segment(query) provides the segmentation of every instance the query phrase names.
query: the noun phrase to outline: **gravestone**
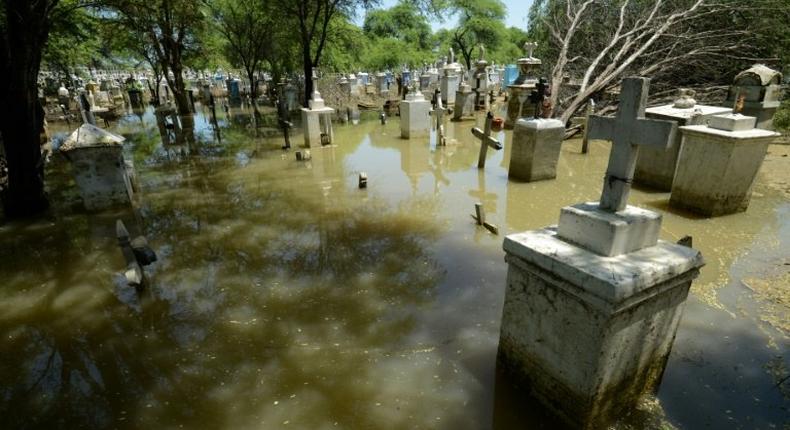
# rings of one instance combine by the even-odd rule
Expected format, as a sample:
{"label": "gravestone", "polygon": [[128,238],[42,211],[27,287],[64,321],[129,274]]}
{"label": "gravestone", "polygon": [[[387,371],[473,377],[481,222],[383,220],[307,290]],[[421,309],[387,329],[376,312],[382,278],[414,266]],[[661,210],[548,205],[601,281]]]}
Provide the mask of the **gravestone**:
{"label": "gravestone", "polygon": [[780,104],[782,88],[782,74],[764,65],[758,64],[740,73],[735,77],[734,82],[729,91],[726,103],[730,106],[742,104],[744,108],[736,110],[744,115],[757,117],[756,128],[773,130],[773,118]]}
{"label": "gravestone", "polygon": [[542,78],[530,98],[534,106],[534,116],[531,120],[523,118],[518,120],[513,134],[511,155],[508,173],[508,178],[529,182],[556,178],[557,166],[565,133],[565,127],[562,121],[540,117],[541,109],[545,96],[546,84]]}
{"label": "gravestone", "polygon": [[456,62],[453,50],[450,47],[449,54],[449,59],[446,65],[442,69],[443,74],[441,78],[440,88],[443,100],[447,106],[455,103],[455,96],[459,86],[460,81],[461,65]]}
{"label": "gravestone", "polygon": [[[593,136],[614,138],[601,202],[580,204],[562,209],[559,225],[507,236],[503,245],[509,267],[497,363],[516,383],[524,386],[548,409],[575,428],[594,429],[605,428],[639,402],[642,395],[655,392],[660,382],[691,284],[704,263],[700,252],[684,246],[656,240],[662,217],[657,213],[626,205],[628,189],[611,183],[629,179],[634,167],[636,144],[669,145],[676,127],[673,123],[643,119],[649,80],[641,78],[629,78],[624,81],[617,119],[593,118],[591,130]],[[638,138],[643,133],[654,133],[656,137],[646,142]]]}
{"label": "gravestone", "polygon": [[376,79],[376,93],[380,96],[388,96],[388,84],[387,75],[384,73],[378,73],[375,75]]}
{"label": "gravestone", "polygon": [[128,165],[124,160],[122,142],[126,139],[90,124],[85,123],[72,133],[59,149],[70,162],[77,186],[85,208],[89,210],[100,210],[116,205],[125,205],[130,204],[133,193],[132,183],[128,169]]}
{"label": "gravestone", "polygon": [[405,139],[409,139],[413,137],[420,137],[429,135],[429,119],[430,103],[415,85],[404,100],[400,104],[400,119],[401,137]]}
{"label": "gravestone", "polygon": [[335,111],[334,109],[326,106],[318,90],[318,77],[314,68],[312,77],[313,83],[313,92],[310,99],[308,108],[302,108],[302,124],[304,131],[304,143],[305,147],[310,147],[322,145],[328,145],[332,143],[334,139],[332,125],[332,117]]}
{"label": "gravestone", "polygon": [[517,61],[518,67],[518,75],[513,83],[508,86],[508,101],[507,114],[505,124],[505,129],[513,129],[518,119],[527,115],[524,104],[527,100],[527,96],[535,89],[538,82],[537,73],[542,65],[541,60],[533,57],[533,51],[537,47],[537,43],[529,42],[524,45],[527,55]]}
{"label": "gravestone", "polygon": [[670,199],[670,206],[686,209],[707,216],[717,216],[744,211],[748,208],[753,185],[770,143],[779,134],[771,131],[755,128],[757,118],[736,114],[710,116],[709,125],[693,125],[681,127],[683,139]]}
{"label": "gravestone", "polygon": [[472,90],[470,85],[468,85],[464,79],[461,83],[455,97],[455,101],[453,113],[453,121],[459,121],[465,119],[474,119],[475,111],[475,100],[476,94]]}
{"label": "gravestone", "polygon": [[[662,191],[670,191],[677,166],[678,155],[680,150],[682,135],[677,133],[669,148],[641,148],[637,160],[634,177],[634,182]],[[680,97],[672,104],[654,107],[646,109],[646,118],[669,120],[676,122],[680,126],[706,124],[710,117],[714,115],[725,114],[731,112],[731,108],[696,104],[692,97],[694,93],[689,90],[680,90]]]}
{"label": "gravestone", "polygon": [[478,48],[479,53],[477,62],[475,64],[475,70],[473,73],[473,81],[474,85],[473,90],[476,94],[474,109],[479,110],[489,111],[489,102],[488,95],[490,83],[488,76],[488,62],[484,59],[485,55],[485,47],[481,44]]}

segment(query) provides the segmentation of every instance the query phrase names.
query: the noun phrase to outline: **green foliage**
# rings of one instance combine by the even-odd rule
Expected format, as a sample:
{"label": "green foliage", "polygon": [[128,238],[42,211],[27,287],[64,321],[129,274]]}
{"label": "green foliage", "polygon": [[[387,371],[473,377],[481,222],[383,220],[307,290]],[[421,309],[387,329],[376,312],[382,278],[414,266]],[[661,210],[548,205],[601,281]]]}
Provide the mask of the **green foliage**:
{"label": "green foliage", "polygon": [[458,26],[452,33],[453,46],[458,50],[463,57],[468,68],[473,67],[473,53],[479,45],[483,45],[489,53],[495,52],[506,39],[508,35],[504,22],[506,15],[506,9],[501,0],[452,0],[449,7],[452,12],[458,15]]}
{"label": "green foliage", "polygon": [[390,9],[371,10],[366,16],[363,28],[364,33],[369,37],[382,38],[395,38],[413,46],[418,50],[431,50],[432,35],[431,28],[425,16],[419,13],[418,9],[403,0]]}
{"label": "green foliage", "polygon": [[99,24],[97,19],[87,9],[74,7],[80,3],[76,0],[67,0],[61,2],[53,14],[49,37],[43,53],[42,62],[44,67],[52,71],[57,71],[65,78],[69,76],[77,66],[89,64],[93,62],[100,56],[100,52],[103,45],[97,36]]}
{"label": "green foliage", "polygon": [[355,25],[343,16],[337,16],[330,22],[328,32],[327,39],[331,42],[326,45],[323,56],[322,65],[322,69],[326,71],[339,72],[343,72],[352,70],[356,68],[361,64],[365,62],[365,57],[369,47],[369,43],[361,28]]}
{"label": "green foliage", "polygon": [[790,100],[785,100],[780,106],[775,114],[773,122],[775,127],[779,130],[785,133],[790,133]]}

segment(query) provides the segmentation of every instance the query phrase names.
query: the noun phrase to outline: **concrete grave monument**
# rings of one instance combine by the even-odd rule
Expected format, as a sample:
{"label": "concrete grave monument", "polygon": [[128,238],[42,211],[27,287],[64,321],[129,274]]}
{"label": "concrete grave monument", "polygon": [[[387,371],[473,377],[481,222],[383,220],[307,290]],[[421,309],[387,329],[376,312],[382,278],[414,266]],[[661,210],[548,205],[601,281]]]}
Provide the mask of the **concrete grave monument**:
{"label": "concrete grave monument", "polygon": [[672,186],[670,205],[708,216],[716,216],[745,211],[748,207],[754,182],[766,154],[769,143],[780,134],[771,131],[755,128],[756,118],[735,113],[711,116],[708,125],[693,125],[681,127],[683,142],[678,159],[678,166]]}
{"label": "concrete grave monument", "polygon": [[442,69],[443,74],[441,78],[440,87],[443,101],[448,105],[451,105],[455,103],[455,96],[459,86],[460,81],[461,65],[455,62],[455,57],[452,48],[450,48],[448,62]]}
{"label": "concrete grave monument", "polygon": [[736,76],[728,94],[727,102],[731,107],[742,103],[743,107],[735,110],[749,116],[757,117],[756,128],[773,130],[773,117],[780,104],[781,92],[782,74],[764,65],[758,64],[740,73]]}
{"label": "concrete grave monument", "polygon": [[488,94],[490,84],[488,74],[488,62],[484,59],[485,55],[485,47],[481,44],[478,48],[479,52],[478,57],[473,74],[473,78],[475,97],[475,110],[480,110],[489,111],[489,99]]}
{"label": "concrete grave monument", "polygon": [[528,42],[523,46],[528,55],[522,58],[517,61],[519,74],[515,81],[508,87],[509,96],[508,101],[507,114],[505,124],[505,129],[513,129],[518,119],[522,117],[526,113],[524,106],[528,95],[535,89],[538,82],[537,73],[541,66],[541,60],[533,57],[533,51],[537,47],[537,43],[533,42]]}
{"label": "concrete grave monument", "polygon": [[535,106],[534,116],[531,120],[523,118],[518,120],[513,135],[510,162],[508,172],[508,178],[529,182],[556,178],[557,165],[565,132],[565,127],[562,121],[556,119],[542,118],[542,108],[546,90],[548,86],[545,80],[541,79],[529,99]]}
{"label": "concrete grave monument", "polygon": [[[639,152],[634,177],[634,182],[645,185],[658,190],[667,191],[671,190],[681,144],[682,135],[678,132],[668,148],[644,147]],[[672,104],[654,107],[646,109],[646,118],[669,120],[676,122],[680,126],[705,124],[711,116],[731,112],[731,108],[695,104],[694,94],[692,90],[680,89],[679,98]]]}
{"label": "concrete grave monument", "polygon": [[72,168],[76,183],[85,208],[89,210],[100,210],[116,205],[130,204],[133,194],[133,187],[130,173],[131,165],[124,160],[122,142],[126,139],[88,123],[84,123],[67,138],[60,150],[72,164]]}
{"label": "concrete grave monument", "polygon": [[313,83],[313,92],[310,99],[308,108],[301,108],[302,123],[304,130],[304,143],[305,147],[310,147],[322,145],[328,145],[332,143],[334,139],[332,125],[332,117],[335,111],[334,109],[326,106],[318,90],[318,77],[314,68],[312,77]]}
{"label": "concrete grave monument", "polygon": [[400,119],[401,137],[405,139],[409,139],[413,137],[420,137],[429,135],[429,114],[431,106],[430,101],[426,99],[418,88],[415,81],[414,86],[409,92],[404,100],[400,104]]}
{"label": "concrete grave monument", "polygon": [[[614,139],[600,203],[585,203],[562,209],[558,226],[508,235],[503,244],[509,266],[497,364],[516,381],[529,387],[531,394],[557,415],[576,428],[592,429],[605,428],[624,412],[635,405],[643,394],[655,392],[660,382],[691,283],[704,263],[700,253],[692,248],[657,240],[661,219],[660,214],[627,205],[628,187],[635,163],[635,153],[639,144],[669,145],[676,128],[675,123],[643,119],[649,80],[642,78],[629,78],[624,81],[617,119],[592,117],[591,136]],[[645,134],[654,135],[649,141],[639,138]]]}
{"label": "concrete grave monument", "polygon": [[471,90],[471,86],[466,83],[465,75],[462,75],[462,81],[457,92],[456,93],[453,114],[453,121],[460,121],[466,119],[473,119],[476,111],[474,110],[476,94]]}

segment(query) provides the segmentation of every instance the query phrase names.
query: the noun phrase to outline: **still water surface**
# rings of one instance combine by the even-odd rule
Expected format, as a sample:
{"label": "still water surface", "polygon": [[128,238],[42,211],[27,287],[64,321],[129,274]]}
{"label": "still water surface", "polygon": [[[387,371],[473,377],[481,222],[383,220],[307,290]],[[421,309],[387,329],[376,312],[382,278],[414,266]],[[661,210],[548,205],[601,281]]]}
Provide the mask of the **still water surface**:
{"label": "still water surface", "polygon": [[[294,151],[281,151],[281,138],[254,138],[243,111],[231,110],[231,119],[221,114],[220,142],[201,112],[195,118],[198,142],[190,157],[162,147],[152,113],[126,117],[112,128],[128,136],[127,155],[134,158],[141,186],[138,210],[83,211],[67,164],[55,157],[48,176],[55,209],[48,220],[0,225],[0,428],[196,428],[409,429],[557,428],[533,405],[528,405],[496,371],[495,360],[506,272],[501,245],[505,234],[556,224],[561,206],[599,198],[609,144],[593,141],[589,155],[581,155],[579,140],[564,142],[556,180],[536,183],[509,182],[507,177],[511,132],[500,133],[506,149],[489,153],[485,172],[476,168],[479,143],[469,131],[474,122],[446,123],[450,146],[436,149],[434,140],[400,140],[397,118],[383,126],[373,119],[357,125],[335,125],[336,147],[313,149],[311,162],[295,162]],[[668,194],[634,189],[629,203],[663,212],[662,239],[674,241],[689,233],[708,262],[692,290],[663,382],[646,427],[670,424],[682,428],[781,428],[789,423],[790,389],[779,381],[789,373],[788,305],[757,294],[778,289],[787,278],[790,249],[790,201],[760,178],[748,212],[709,220],[668,210]],[[118,273],[124,264],[114,236],[115,218],[123,218],[133,234],[145,234],[160,259],[147,269],[152,286],[141,296],[121,285]],[[485,204],[488,220],[501,228],[499,237],[477,227],[470,215],[479,200]],[[368,173],[368,189],[357,189],[359,171]]]}

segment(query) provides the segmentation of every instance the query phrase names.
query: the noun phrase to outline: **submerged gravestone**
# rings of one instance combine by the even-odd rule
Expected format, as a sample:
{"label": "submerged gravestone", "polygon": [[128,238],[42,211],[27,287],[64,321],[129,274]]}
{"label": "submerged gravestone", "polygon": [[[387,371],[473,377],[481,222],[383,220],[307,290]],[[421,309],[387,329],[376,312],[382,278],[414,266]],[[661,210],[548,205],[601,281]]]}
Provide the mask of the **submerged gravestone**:
{"label": "submerged gravestone", "polygon": [[672,186],[670,205],[708,216],[716,216],[745,211],[748,207],[754,182],[765,157],[768,146],[779,134],[771,131],[755,128],[757,118],[738,114],[725,114],[711,117],[708,125],[694,125],[681,127],[683,142],[678,159],[678,166]]}
{"label": "submerged gravestone", "polygon": [[466,80],[463,79],[456,94],[453,115],[453,121],[460,121],[466,119],[474,119],[475,115],[475,100],[476,94],[471,90],[471,86],[467,84]]}
{"label": "submerged gravestone", "polygon": [[425,98],[416,85],[415,85],[405,98],[400,104],[400,120],[401,138],[408,139],[414,137],[428,136],[430,127],[429,116],[431,105],[430,101]]}
{"label": "submerged gravestone", "polygon": [[488,76],[488,63],[485,59],[485,47],[481,44],[478,48],[479,52],[477,61],[475,64],[475,70],[473,73],[473,78],[475,97],[475,102],[474,106],[475,110],[481,110],[488,111],[490,105],[488,96],[490,84]]}
{"label": "submerged gravestone", "polygon": [[740,73],[735,77],[734,82],[729,91],[726,103],[731,106],[742,105],[736,111],[756,118],[756,128],[762,129],[773,130],[773,118],[780,105],[782,86],[782,74],[764,65],[758,64]]}
{"label": "submerged gravestone", "polygon": [[530,388],[531,394],[557,415],[574,427],[589,429],[604,428],[637,403],[643,394],[654,392],[659,385],[691,283],[704,263],[700,253],[691,248],[657,240],[661,219],[660,214],[627,205],[628,187],[633,170],[637,145],[645,142],[640,136],[649,132],[654,136],[648,143],[666,146],[672,140],[676,125],[669,122],[643,119],[649,80],[642,78],[629,78],[624,81],[617,119],[592,117],[591,136],[614,138],[600,203],[585,203],[562,209],[558,226],[509,235],[503,244],[509,268],[497,363],[517,381]]}
{"label": "submerged gravestone", "polygon": [[505,121],[505,129],[513,129],[518,119],[524,117],[527,113],[525,103],[529,94],[535,89],[538,82],[537,73],[541,66],[541,60],[533,57],[533,51],[537,47],[537,43],[529,42],[524,45],[527,55],[517,61],[519,73],[516,79],[508,88],[509,95],[508,99],[507,114]]}
{"label": "submerged gravestone", "polygon": [[72,164],[73,174],[85,207],[89,210],[100,210],[116,205],[123,205],[130,204],[133,193],[132,181],[129,173],[130,165],[124,161],[122,143],[124,138],[90,124],[85,123],[72,133],[61,146],[60,150]]}
{"label": "submerged gravestone", "polygon": [[539,84],[533,96],[533,101],[536,105],[534,118],[529,119],[521,118],[516,124],[512,140],[511,155],[508,172],[508,178],[529,182],[556,178],[557,166],[565,133],[565,127],[562,121],[556,119],[540,118],[539,113],[545,95],[546,85],[544,79]]}
{"label": "submerged gravestone", "polygon": [[443,102],[450,106],[455,103],[456,92],[458,89],[460,81],[461,65],[455,62],[455,56],[452,48],[450,48],[449,55],[449,61],[442,69],[443,74],[441,77],[440,88]]}
{"label": "submerged gravestone", "polygon": [[313,90],[308,108],[302,108],[302,124],[304,131],[304,143],[305,147],[311,147],[331,144],[334,138],[332,124],[332,117],[335,111],[334,109],[326,106],[318,90],[318,78],[314,69],[312,78],[313,82]]}
{"label": "submerged gravestone", "polygon": [[[670,191],[677,166],[678,156],[680,151],[682,135],[678,132],[668,148],[647,147],[640,149],[634,175],[634,182],[664,191]],[[697,104],[693,99],[693,92],[689,90],[680,90],[679,98],[672,104],[659,106],[646,109],[646,118],[669,120],[676,122],[678,126],[699,125],[705,124],[714,115],[725,114],[731,112],[731,108],[704,105]]]}

